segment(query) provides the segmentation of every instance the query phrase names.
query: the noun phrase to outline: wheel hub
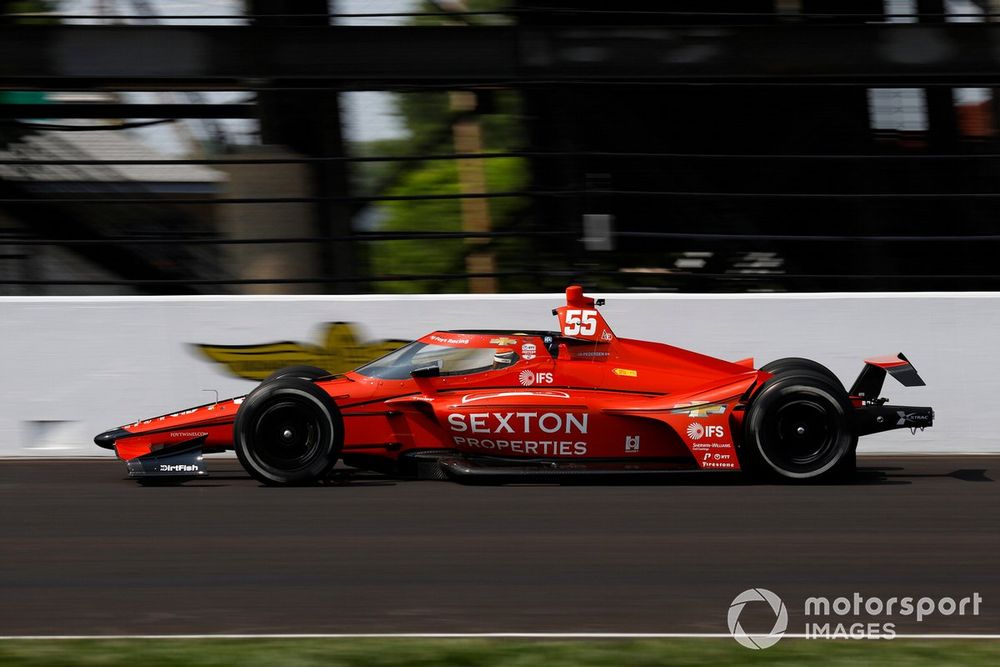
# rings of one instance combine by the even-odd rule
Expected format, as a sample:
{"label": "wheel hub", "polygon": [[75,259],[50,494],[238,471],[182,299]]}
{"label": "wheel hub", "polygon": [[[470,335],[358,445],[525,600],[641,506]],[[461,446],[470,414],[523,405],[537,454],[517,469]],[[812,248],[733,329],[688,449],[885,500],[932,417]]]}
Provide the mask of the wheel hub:
{"label": "wheel hub", "polygon": [[307,403],[293,399],[286,399],[270,405],[260,416],[255,425],[255,431],[259,455],[266,464],[285,469],[291,469],[307,464],[317,449],[320,436],[320,428],[318,418]]}
{"label": "wheel hub", "polygon": [[811,466],[824,459],[831,452],[837,437],[838,429],[835,416],[829,405],[812,397],[797,397],[787,401],[775,410],[769,429],[770,455],[782,465],[794,467]]}

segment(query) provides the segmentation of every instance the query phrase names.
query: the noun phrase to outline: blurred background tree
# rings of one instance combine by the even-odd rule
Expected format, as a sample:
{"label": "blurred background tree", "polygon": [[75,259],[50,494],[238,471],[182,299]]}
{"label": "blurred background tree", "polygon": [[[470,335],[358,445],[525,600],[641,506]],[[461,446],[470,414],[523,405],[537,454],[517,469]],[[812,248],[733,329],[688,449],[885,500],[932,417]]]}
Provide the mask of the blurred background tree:
{"label": "blurred background tree", "polygon": [[[351,149],[358,156],[420,155],[450,154],[467,150],[456,146],[456,125],[462,123],[476,123],[480,137],[478,151],[490,153],[521,150],[525,145],[520,95],[510,90],[490,89],[463,94],[472,104],[456,103],[456,94],[450,91],[408,92],[395,94],[397,112],[406,130],[405,138],[357,143]],[[468,242],[461,238],[433,240],[425,239],[380,241],[371,245],[370,261],[373,275],[400,275],[420,273],[462,274],[467,271],[467,258],[470,253],[489,253],[498,274],[517,269],[528,253],[537,254],[531,237],[517,234],[525,225],[529,202],[525,197],[501,197],[484,200],[491,230],[507,234],[484,242]],[[461,191],[460,166],[453,160],[426,160],[422,161],[361,163],[355,173],[355,186],[359,193],[404,196],[437,193],[457,194]],[[463,212],[460,200],[403,201],[379,202],[363,213],[364,230],[390,233],[423,232],[460,232],[463,228]],[[487,192],[524,192],[531,180],[528,162],[522,158],[508,157],[480,160]],[[373,286],[381,292],[464,292],[469,288],[464,278],[379,283]],[[424,2],[413,11],[427,12],[500,10],[508,4],[498,0],[471,0],[462,4],[451,2]],[[413,25],[470,24],[510,22],[509,16],[460,16],[453,17],[425,16],[411,18]],[[531,290],[531,279],[502,275],[497,278],[498,291]]]}

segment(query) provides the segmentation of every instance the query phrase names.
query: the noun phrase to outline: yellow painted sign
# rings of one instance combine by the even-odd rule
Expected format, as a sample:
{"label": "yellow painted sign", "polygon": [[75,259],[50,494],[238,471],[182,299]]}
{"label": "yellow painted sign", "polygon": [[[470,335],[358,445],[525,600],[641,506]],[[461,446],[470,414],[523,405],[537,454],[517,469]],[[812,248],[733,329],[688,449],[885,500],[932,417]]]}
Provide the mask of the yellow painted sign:
{"label": "yellow painted sign", "polygon": [[316,366],[334,374],[347,372],[399,348],[409,341],[391,340],[361,342],[357,339],[355,326],[350,323],[339,322],[327,324],[321,344],[290,342],[278,342],[253,345],[220,345],[194,344],[194,348],[202,355],[224,366],[231,375],[252,380],[262,380],[275,371],[289,366],[300,365]]}

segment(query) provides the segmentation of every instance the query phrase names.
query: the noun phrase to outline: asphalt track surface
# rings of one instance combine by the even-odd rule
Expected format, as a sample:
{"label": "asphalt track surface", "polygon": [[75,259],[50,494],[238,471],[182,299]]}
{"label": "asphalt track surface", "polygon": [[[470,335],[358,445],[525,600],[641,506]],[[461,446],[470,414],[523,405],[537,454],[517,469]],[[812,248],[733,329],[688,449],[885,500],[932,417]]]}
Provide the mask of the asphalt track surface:
{"label": "asphalt track surface", "polygon": [[59,461],[0,461],[0,635],[75,634],[462,632],[726,632],[726,612],[735,595],[750,587],[768,588],[784,598],[790,614],[789,632],[802,632],[804,599],[809,596],[968,596],[977,591],[983,598],[979,616],[934,616],[919,623],[908,617],[893,618],[898,633],[1000,633],[1000,457],[860,458],[861,471],[855,483],[817,486],[754,484],[730,475],[634,485],[465,486],[446,482],[397,481],[370,474],[314,488],[265,488],[248,478],[232,459],[209,463],[214,477],[178,487],[140,487],[124,478],[123,464],[113,460]]}

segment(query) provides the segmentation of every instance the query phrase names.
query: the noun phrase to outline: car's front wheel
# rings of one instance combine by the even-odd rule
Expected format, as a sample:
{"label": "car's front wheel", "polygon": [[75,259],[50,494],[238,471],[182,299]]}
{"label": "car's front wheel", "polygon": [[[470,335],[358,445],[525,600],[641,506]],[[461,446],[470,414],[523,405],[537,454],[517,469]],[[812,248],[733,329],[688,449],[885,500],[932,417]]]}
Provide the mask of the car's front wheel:
{"label": "car's front wheel", "polygon": [[326,478],[336,463],[343,445],[343,421],[336,405],[325,392],[310,381],[294,377],[281,377],[265,383],[249,394],[240,407],[234,426],[234,444],[237,455],[243,466],[253,477],[266,484],[277,485],[299,485],[316,483]]}
{"label": "car's front wheel", "polygon": [[741,452],[746,468],[788,481],[813,480],[844,472],[853,465],[857,439],[852,423],[852,406],[844,389],[824,375],[804,370],[777,376],[768,381],[750,403],[746,414]]}
{"label": "car's front wheel", "polygon": [[324,369],[308,365],[296,365],[282,368],[273,372],[262,381],[269,382],[273,380],[285,377],[296,377],[308,380],[315,380],[326,377],[330,377],[332,374]]}

